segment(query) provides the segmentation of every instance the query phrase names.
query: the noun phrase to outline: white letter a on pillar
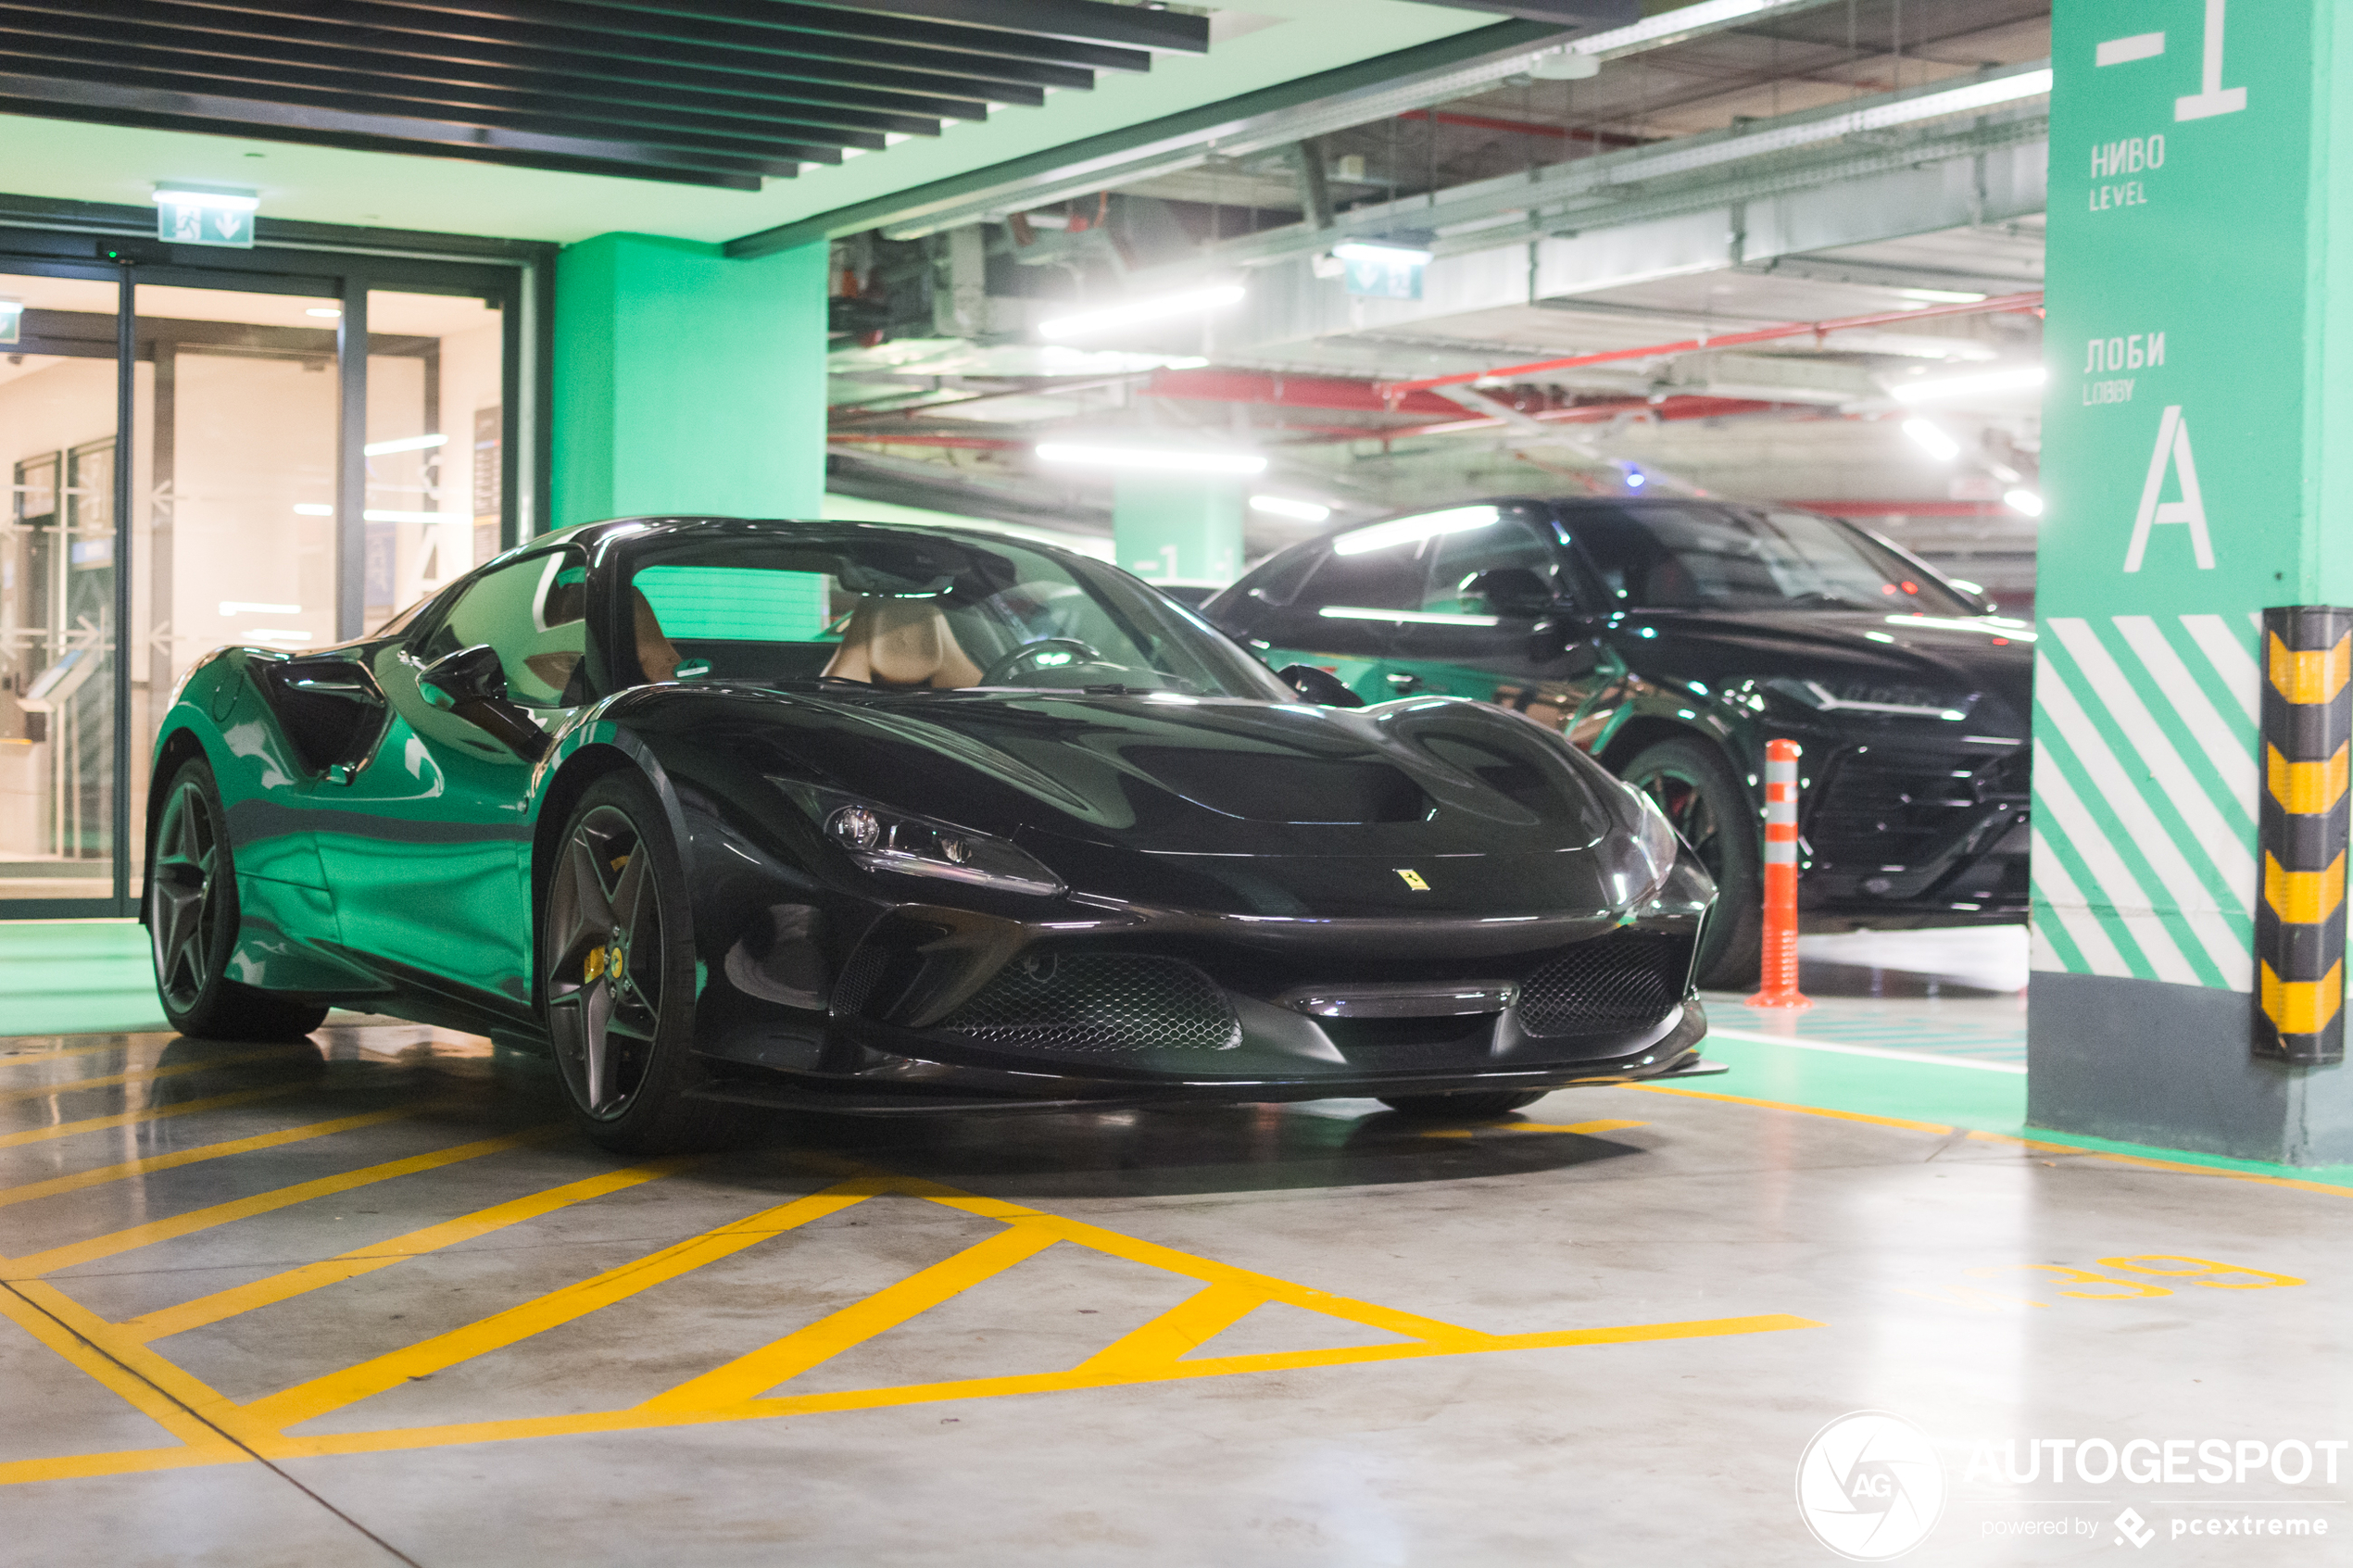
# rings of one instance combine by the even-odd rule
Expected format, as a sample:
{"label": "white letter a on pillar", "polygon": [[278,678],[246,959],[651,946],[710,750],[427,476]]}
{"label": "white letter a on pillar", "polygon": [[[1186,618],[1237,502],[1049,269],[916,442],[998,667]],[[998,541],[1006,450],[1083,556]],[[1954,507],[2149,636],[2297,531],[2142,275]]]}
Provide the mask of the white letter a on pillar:
{"label": "white letter a on pillar", "polygon": [[[2198,570],[2212,570],[2215,565],[2188,430],[2179,405],[2164,408],[2123,568],[2127,574],[2140,571],[2152,524],[2187,524]],[[2177,471],[2183,498],[2160,503],[2158,498],[2162,490],[2169,464]]]}

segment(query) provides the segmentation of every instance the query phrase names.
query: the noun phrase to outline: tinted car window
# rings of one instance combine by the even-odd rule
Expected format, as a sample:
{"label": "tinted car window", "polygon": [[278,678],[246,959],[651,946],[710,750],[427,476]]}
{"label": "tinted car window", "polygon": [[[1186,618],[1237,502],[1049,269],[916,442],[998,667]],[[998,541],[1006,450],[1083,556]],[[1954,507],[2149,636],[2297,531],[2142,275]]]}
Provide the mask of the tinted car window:
{"label": "tinted car window", "polygon": [[1617,608],[1851,608],[1966,616],[1977,611],[1904,559],[1856,531],[1829,519],[1787,510],[1758,513],[1693,504],[1649,503],[1637,506],[1581,508],[1569,520],[1574,540],[1602,580]]}
{"label": "tinted car window", "polygon": [[487,644],[498,653],[511,700],[533,707],[568,706],[566,694],[585,651],[585,558],[578,550],[566,549],[528,557],[488,572],[468,583],[418,652],[428,662],[468,646]]}
{"label": "tinted car window", "polygon": [[1410,609],[1419,607],[1423,594],[1422,541],[1417,539],[1347,554],[1336,548],[1324,557],[1292,601],[1296,604],[1390,609]]}
{"label": "tinted car window", "polygon": [[1439,535],[1433,542],[1428,584],[1420,608],[1440,613],[1483,613],[1491,608],[1484,597],[1464,595],[1466,583],[1481,571],[1513,570],[1530,572],[1549,594],[1559,595],[1559,553],[1548,532],[1519,518],[1506,517],[1487,527]]}
{"label": "tinted car window", "polygon": [[1283,700],[1291,694],[1197,616],[1114,570],[1001,542],[852,527],[798,539],[719,535],[653,542],[632,556],[623,593],[635,659],[646,680],[713,678],[753,682],[831,678],[888,687],[946,689],[980,685],[1070,689],[1106,685]]}

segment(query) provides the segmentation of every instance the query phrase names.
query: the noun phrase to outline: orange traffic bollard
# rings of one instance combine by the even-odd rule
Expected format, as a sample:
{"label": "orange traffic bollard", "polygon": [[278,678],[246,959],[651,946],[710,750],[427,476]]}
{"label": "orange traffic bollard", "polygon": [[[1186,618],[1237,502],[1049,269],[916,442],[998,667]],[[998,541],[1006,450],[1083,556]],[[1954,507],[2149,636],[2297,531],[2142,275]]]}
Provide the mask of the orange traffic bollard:
{"label": "orange traffic bollard", "polygon": [[1748,1007],[1801,1010],[1812,1005],[1798,989],[1797,925],[1797,812],[1799,745],[1787,739],[1772,739],[1767,746],[1763,886],[1763,915],[1761,990],[1745,999]]}

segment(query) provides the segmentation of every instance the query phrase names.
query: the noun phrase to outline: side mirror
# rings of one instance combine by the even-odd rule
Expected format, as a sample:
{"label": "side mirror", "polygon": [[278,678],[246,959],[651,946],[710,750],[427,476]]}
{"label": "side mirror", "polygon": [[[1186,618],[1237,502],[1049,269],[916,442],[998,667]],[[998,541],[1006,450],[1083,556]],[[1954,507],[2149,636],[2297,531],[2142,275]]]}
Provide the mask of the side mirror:
{"label": "side mirror", "polygon": [[1553,608],[1554,593],[1540,575],[1528,568],[1495,568],[1473,573],[1464,580],[1457,590],[1463,598],[1480,600],[1496,615],[1516,619],[1535,619]]}
{"label": "side mirror", "polygon": [[457,650],[426,666],[417,677],[421,693],[431,705],[452,712],[471,704],[507,701],[508,690],[503,667],[494,647],[483,643]]}
{"label": "side mirror", "polygon": [[1315,666],[1294,663],[1276,672],[1277,677],[1309,700],[1319,705],[1344,708],[1362,708],[1365,700],[1330,672]]}
{"label": "side mirror", "polygon": [[495,648],[485,644],[462,648],[434,661],[417,674],[419,694],[430,705],[445,710],[488,733],[526,760],[536,761],[547,749],[548,736],[523,709],[510,699],[503,666]]}
{"label": "side mirror", "polygon": [[1562,651],[1560,671],[1566,677],[1578,678],[1593,673],[1601,665],[1601,647],[1591,640],[1569,643]]}

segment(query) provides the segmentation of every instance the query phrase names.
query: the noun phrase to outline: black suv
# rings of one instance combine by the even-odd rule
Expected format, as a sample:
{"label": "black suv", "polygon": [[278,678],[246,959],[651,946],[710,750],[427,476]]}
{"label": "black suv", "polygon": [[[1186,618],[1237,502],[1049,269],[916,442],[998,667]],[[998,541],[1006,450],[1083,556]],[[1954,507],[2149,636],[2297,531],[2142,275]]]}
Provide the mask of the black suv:
{"label": "black suv", "polygon": [[1280,552],[1203,605],[1202,613],[1279,668],[1296,662],[1328,673],[1368,702],[1443,694],[1493,701],[1554,729],[1655,797],[1721,884],[1724,896],[1698,959],[1702,985],[1737,986],[1755,977],[1760,923],[1764,743],[1783,736],[1801,744],[1801,903],[1807,929],[1894,928],[2022,921],[2028,905],[2029,704],[2033,633],[1884,540],[1822,515],[1709,499],[1502,499],[1351,526]]}

